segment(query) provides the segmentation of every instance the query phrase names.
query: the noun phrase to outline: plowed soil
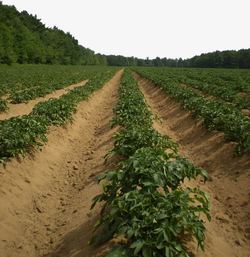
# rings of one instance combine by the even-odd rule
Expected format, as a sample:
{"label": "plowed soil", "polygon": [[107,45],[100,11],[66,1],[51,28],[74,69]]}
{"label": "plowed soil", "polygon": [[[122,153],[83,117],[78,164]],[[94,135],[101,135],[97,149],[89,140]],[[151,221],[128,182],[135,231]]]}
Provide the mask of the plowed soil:
{"label": "plowed soil", "polygon": [[196,247],[190,247],[196,257],[250,257],[250,251],[250,157],[246,155],[239,157],[235,156],[235,144],[226,142],[222,133],[208,131],[203,127],[202,123],[194,119],[191,114],[170,98],[157,86],[145,79],[135,74],[135,78],[139,81],[139,85],[152,112],[157,118],[155,121],[154,126],[160,133],[168,135],[179,144],[179,151],[181,155],[185,156],[195,164],[207,170],[211,178],[205,185],[202,181],[196,181],[186,182],[187,185],[194,185],[199,186],[210,195],[212,207],[212,222],[206,222],[207,231],[206,236],[205,252],[197,251]]}
{"label": "plowed soil", "polygon": [[95,255],[98,250],[87,244],[91,238],[93,226],[98,218],[98,208],[92,211],[90,209],[92,198],[101,191],[101,186],[97,184],[96,175],[114,165],[112,161],[105,163],[103,158],[112,147],[112,137],[116,130],[110,128],[110,121],[113,115],[113,108],[117,100],[117,91],[122,73],[120,70],[104,87],[93,94],[88,101],[80,103],[74,116],[74,122],[64,127],[55,127],[50,130],[47,143],[41,152],[35,152],[33,156],[28,156],[20,161],[14,160],[8,163],[5,168],[0,167],[0,257],[39,257],[43,256],[56,257],[83,256],[87,257]]}
{"label": "plowed soil", "polygon": [[82,81],[76,84],[71,85],[62,89],[57,90],[51,93],[46,95],[47,96],[37,98],[33,100],[31,100],[26,103],[14,104],[8,103],[8,110],[5,112],[0,113],[0,120],[3,120],[22,115],[25,115],[30,113],[34,107],[34,106],[40,102],[46,101],[52,98],[54,99],[58,98],[63,95],[67,93],[77,87],[85,85],[87,82],[87,80],[83,81]]}

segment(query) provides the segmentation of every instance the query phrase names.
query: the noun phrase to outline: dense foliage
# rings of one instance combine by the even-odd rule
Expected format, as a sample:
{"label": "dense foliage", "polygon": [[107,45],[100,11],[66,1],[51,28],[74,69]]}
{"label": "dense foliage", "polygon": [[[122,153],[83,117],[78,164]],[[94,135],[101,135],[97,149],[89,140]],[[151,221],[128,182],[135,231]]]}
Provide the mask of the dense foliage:
{"label": "dense foliage", "polygon": [[226,139],[237,142],[238,143],[237,148],[237,153],[250,153],[250,119],[246,116],[237,108],[232,105],[219,100],[206,98],[190,88],[181,86],[179,82],[172,75],[168,76],[168,71],[163,69],[141,68],[134,69],[141,75],[153,81],[157,85],[163,88],[167,93],[169,95],[179,102],[181,102],[184,108],[188,109],[196,116],[202,119],[206,127],[210,129],[216,130],[224,132]]}
{"label": "dense foliage", "polygon": [[104,192],[94,198],[93,206],[100,201],[104,201],[100,223],[108,229],[110,236],[124,236],[127,241],[126,245],[114,248],[106,257],[131,256],[154,257],[189,257],[185,244],[185,238],[189,236],[193,237],[198,241],[198,246],[204,249],[204,221],[199,217],[202,212],[210,219],[208,198],[205,193],[196,188],[190,188],[182,189],[181,184],[185,178],[195,178],[199,175],[207,179],[207,173],[203,170],[195,167],[184,158],[178,156],[177,146],[170,138],[161,135],[152,128],[153,121],[152,116],[138,87],[136,82],[129,71],[125,71],[119,93],[119,101],[115,111],[116,117],[113,124],[122,126],[121,131],[116,135],[115,140],[114,153],[124,157],[117,169],[108,171],[100,176],[98,180],[104,180]]}
{"label": "dense foliage", "polygon": [[0,63],[4,63],[8,64],[15,63],[33,63],[56,64],[81,64],[86,65],[91,64],[106,64],[106,59],[103,55],[96,54],[91,50],[79,45],[77,40],[69,33],[66,33],[56,27],[52,28],[48,28],[35,16],[29,14],[25,11],[19,13],[14,6],[3,5],[0,1]]}
{"label": "dense foliage", "polygon": [[195,67],[212,68],[250,68],[250,49],[242,49],[237,51],[233,50],[221,51],[217,51],[196,56],[190,59],[184,60],[179,66]]}
{"label": "dense foliage", "polygon": [[77,104],[81,101],[87,99],[93,92],[99,88],[108,80],[112,77],[116,69],[110,69],[106,71],[98,72],[98,68],[94,74],[90,77],[88,83],[84,86],[73,89],[73,90],[57,99],[51,99],[47,101],[38,103],[34,108],[31,114],[20,116],[5,120],[0,121],[0,162],[4,162],[10,158],[22,154],[22,155],[32,150],[36,146],[40,147],[47,140],[46,133],[49,127],[53,125],[61,125],[72,120],[72,116],[76,109]]}

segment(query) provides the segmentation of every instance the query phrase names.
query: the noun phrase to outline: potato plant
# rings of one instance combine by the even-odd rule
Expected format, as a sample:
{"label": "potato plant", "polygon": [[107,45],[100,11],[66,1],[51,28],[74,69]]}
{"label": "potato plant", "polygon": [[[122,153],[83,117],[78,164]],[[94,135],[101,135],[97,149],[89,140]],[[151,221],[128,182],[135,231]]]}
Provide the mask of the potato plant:
{"label": "potato plant", "polygon": [[115,140],[113,152],[125,157],[128,157],[135,153],[137,149],[145,147],[152,147],[157,148],[162,150],[167,148],[175,153],[176,153],[177,149],[177,145],[166,136],[163,136],[152,128],[147,126],[143,127],[138,125],[137,126],[133,126],[126,129],[122,129],[120,132],[115,135]]}
{"label": "potato plant", "polygon": [[94,197],[92,208],[99,202],[104,202],[101,213],[101,218],[98,224],[106,227],[111,237],[118,235],[127,238],[127,245],[117,246],[108,253],[107,257],[129,256],[148,257],[178,257],[189,257],[185,242],[187,238],[196,238],[199,248],[204,249],[205,229],[204,222],[200,217],[201,212],[210,220],[208,196],[197,188],[181,188],[184,179],[193,179],[199,175],[206,179],[208,175],[204,170],[194,166],[186,159],[178,155],[177,146],[170,138],[161,135],[152,128],[153,118],[137,85],[130,72],[125,70],[119,93],[119,101],[114,111],[116,115],[112,124],[123,126],[121,130],[116,134],[113,152],[123,158],[116,169],[108,171],[99,176],[99,181],[103,181],[103,193]]}

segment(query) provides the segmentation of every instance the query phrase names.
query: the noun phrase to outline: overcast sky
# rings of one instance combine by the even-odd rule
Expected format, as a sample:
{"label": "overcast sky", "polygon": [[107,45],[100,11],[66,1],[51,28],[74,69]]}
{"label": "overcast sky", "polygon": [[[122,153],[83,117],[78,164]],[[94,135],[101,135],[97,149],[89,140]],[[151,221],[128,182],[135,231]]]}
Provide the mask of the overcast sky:
{"label": "overcast sky", "polygon": [[144,58],[166,57],[171,58],[188,58],[202,53],[220,50],[250,48],[250,0],[73,0],[69,1],[63,0],[3,0],[3,4],[15,5],[19,11],[25,10],[34,15],[36,14],[41,21],[50,27],[56,26],[66,32],[70,32],[79,42],[82,45],[102,54],[120,54],[126,56],[134,56]]}

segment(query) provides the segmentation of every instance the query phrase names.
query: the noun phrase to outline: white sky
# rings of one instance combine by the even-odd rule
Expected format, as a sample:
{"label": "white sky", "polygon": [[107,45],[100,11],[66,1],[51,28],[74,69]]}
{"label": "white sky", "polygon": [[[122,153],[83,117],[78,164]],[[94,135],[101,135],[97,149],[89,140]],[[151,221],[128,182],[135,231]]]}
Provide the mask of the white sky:
{"label": "white sky", "polygon": [[166,57],[171,58],[188,58],[198,54],[219,50],[250,48],[250,0],[73,0],[69,1],[61,0],[3,0],[3,4],[15,5],[19,11],[25,10],[41,19],[43,23],[50,27],[56,26],[66,32],[70,32],[79,42],[82,45],[102,54],[120,54],[126,56],[134,56],[144,58]]}

